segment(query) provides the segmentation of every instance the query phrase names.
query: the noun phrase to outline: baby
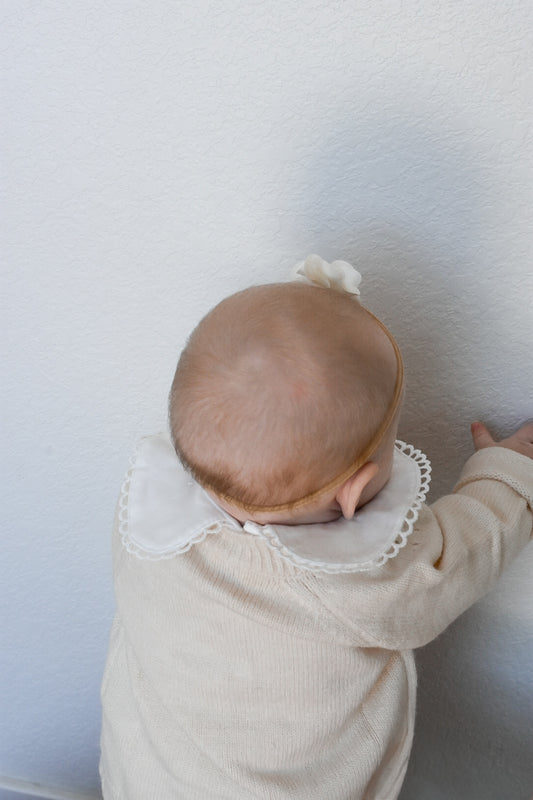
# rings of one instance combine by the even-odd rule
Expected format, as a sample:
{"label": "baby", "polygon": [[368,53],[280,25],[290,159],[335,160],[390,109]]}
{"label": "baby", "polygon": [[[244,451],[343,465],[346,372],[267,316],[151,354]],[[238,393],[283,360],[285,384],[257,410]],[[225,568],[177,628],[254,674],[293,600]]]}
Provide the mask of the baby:
{"label": "baby", "polygon": [[396,440],[403,390],[402,355],[389,331],[357,300],[359,275],[345,261],[328,264],[314,255],[297,266],[297,282],[253,287],[224,300],[199,323],[181,356],[170,394],[170,428],[176,453],[165,436],[143,439],[122,490],[114,540],[114,562],[117,609],[102,688],[103,716],[101,773],[105,800],[206,800],[210,798],[299,798],[307,800],[395,800],[402,785],[413,736],[416,679],[412,649],[428,643],[489,589],[501,572],[532,536],[533,424],[497,444],[480,422],[472,430],[477,453],[467,462],[455,491],[430,507],[423,504],[429,483],[430,464],[421,452]]}

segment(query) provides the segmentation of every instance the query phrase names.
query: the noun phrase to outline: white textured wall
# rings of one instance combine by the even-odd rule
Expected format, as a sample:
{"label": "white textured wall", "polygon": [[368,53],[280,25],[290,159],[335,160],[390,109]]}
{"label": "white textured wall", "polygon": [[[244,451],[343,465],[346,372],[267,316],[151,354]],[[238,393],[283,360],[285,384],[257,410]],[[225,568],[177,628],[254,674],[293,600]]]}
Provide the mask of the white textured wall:
{"label": "white textured wall", "polygon": [[[109,537],[115,497],[134,440],[164,426],[166,394],[180,347],[194,323],[220,298],[251,283],[281,279],[291,264],[312,251],[353,261],[364,275],[364,300],[392,327],[405,351],[410,398],[401,434],[426,450],[434,462],[436,490],[448,489],[470,449],[468,424],[479,416],[503,434],[533,413],[532,6],[528,0],[465,0],[454,2],[301,0],[120,3],[7,0],[0,11],[5,86],[3,156],[8,191],[3,201],[5,284],[3,307],[4,418],[2,576],[5,615],[1,653],[3,708],[0,774],[86,791],[97,789],[99,686],[112,610]],[[417,738],[402,800],[527,800],[533,788],[533,755],[531,751],[533,628],[532,547],[502,584],[420,655],[421,683]]]}

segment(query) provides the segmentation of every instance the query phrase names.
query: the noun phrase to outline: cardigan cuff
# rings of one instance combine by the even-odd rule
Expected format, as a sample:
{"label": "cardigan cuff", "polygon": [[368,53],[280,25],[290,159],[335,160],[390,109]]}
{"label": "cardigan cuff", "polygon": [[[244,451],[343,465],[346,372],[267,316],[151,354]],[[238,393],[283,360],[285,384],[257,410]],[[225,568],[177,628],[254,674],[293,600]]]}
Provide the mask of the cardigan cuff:
{"label": "cardigan cuff", "polygon": [[454,488],[454,493],[469,483],[481,480],[495,480],[505,483],[525,499],[533,512],[533,459],[504,447],[493,446],[478,451],[468,459],[462,471],[458,482]]}

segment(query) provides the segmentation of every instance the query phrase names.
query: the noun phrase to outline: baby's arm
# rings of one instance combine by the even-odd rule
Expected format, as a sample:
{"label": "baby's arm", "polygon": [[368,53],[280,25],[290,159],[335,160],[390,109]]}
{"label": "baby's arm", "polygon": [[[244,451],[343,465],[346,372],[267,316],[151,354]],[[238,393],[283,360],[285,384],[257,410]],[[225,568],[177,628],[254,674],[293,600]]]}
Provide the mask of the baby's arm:
{"label": "baby's arm", "polygon": [[520,552],[530,539],[533,526],[533,459],[526,454],[532,452],[533,424],[525,425],[509,438],[496,444],[482,423],[473,426],[474,443],[478,451],[466,463],[454,492],[442,498],[430,507],[423,506],[413,532],[402,550],[379,569],[343,580],[335,601],[330,592],[324,601],[335,614],[354,634],[359,644],[400,650],[419,647],[431,641],[472,604],[488,592],[504,569]]}

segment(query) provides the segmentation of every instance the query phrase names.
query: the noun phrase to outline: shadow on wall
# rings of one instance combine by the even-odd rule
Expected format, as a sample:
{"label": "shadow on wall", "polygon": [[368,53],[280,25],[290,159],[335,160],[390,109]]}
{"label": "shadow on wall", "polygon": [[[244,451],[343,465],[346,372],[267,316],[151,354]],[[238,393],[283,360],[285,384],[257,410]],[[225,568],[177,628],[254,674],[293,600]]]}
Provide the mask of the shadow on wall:
{"label": "shadow on wall", "polygon": [[[522,629],[515,622],[513,628],[504,622],[496,626],[493,614],[481,602],[447,630],[438,640],[417,653],[417,663],[419,675],[419,707],[423,714],[423,735],[416,738],[401,800],[412,800],[428,796],[435,800],[467,800],[478,796],[490,776],[490,792],[484,796],[497,799],[530,800],[533,780],[533,745],[531,737],[531,722],[533,714],[528,671],[532,656],[530,634],[524,621]],[[494,641],[498,642],[501,658],[495,664]],[[517,674],[516,664],[524,664],[524,675]],[[444,773],[446,777],[446,786],[435,779]]]}
{"label": "shadow on wall", "polygon": [[306,176],[297,175],[297,180],[309,189],[301,195],[306,204],[289,235],[327,258],[346,258],[363,274],[362,301],[391,327],[403,351],[406,367],[408,393],[399,434],[429,453],[434,466],[431,500],[450,489],[472,448],[468,426],[457,418],[475,419],[480,412],[479,381],[487,351],[480,305],[472,300],[481,294],[479,242],[483,237],[483,217],[477,211],[484,197],[493,191],[492,178],[481,168],[479,154],[471,152],[466,134],[449,129],[449,119],[440,120],[425,109],[423,118],[406,120],[405,111],[391,110],[389,117],[348,120],[332,134],[327,134],[312,163],[306,164]]}
{"label": "shadow on wall", "polygon": [[[429,109],[420,120],[394,109],[388,118],[375,115],[372,120],[349,119],[331,135],[327,133],[317,158],[307,165],[305,209],[293,222],[290,238],[328,258],[346,258],[363,274],[362,301],[390,327],[401,347],[406,364],[407,396],[399,434],[429,454],[433,465],[431,501],[450,490],[472,449],[468,423],[483,413],[509,416],[509,409],[499,408],[498,382],[514,376],[512,363],[508,365],[502,343],[509,339],[501,327],[514,321],[510,311],[499,319],[486,313],[493,307],[500,276],[497,251],[491,268],[483,261],[493,245],[491,219],[484,211],[499,195],[502,165],[494,165],[478,140],[474,153],[466,130],[450,129],[450,111]],[[502,598],[499,586],[493,606],[487,599],[470,610],[433,643],[417,653],[420,681],[417,728],[412,758],[401,800],[470,800],[482,796],[487,800],[532,800],[533,764],[531,686],[525,682],[524,671],[532,663],[531,618],[520,617],[516,610],[528,580],[524,575],[508,598],[509,618],[499,616]],[[532,563],[530,551],[522,557]],[[510,338],[510,353],[516,343]]]}
{"label": "shadow on wall", "polygon": [[0,800],[101,800],[101,793],[95,793],[88,794],[75,791],[64,790],[57,788],[46,787],[40,784],[27,781],[3,778],[0,775]]}

